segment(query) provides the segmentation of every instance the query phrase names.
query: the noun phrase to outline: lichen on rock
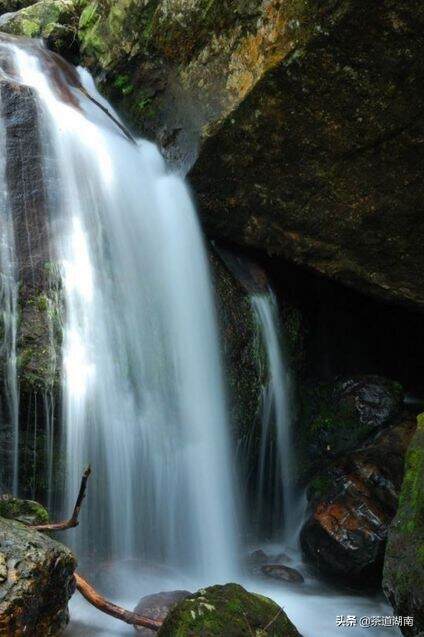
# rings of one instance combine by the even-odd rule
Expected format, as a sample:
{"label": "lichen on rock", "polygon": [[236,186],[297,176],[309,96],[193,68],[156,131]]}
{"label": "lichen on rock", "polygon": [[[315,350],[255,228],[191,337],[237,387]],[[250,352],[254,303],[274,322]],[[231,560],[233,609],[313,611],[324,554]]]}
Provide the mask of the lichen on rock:
{"label": "lichen on rock", "polygon": [[200,634],[204,637],[244,637],[250,634],[260,637],[300,637],[298,632],[285,613],[277,604],[270,599],[261,595],[247,592],[244,588],[237,584],[227,584],[223,586],[214,586],[201,590],[182,601],[170,612],[158,634],[158,637],[189,637]]}
{"label": "lichen on rock", "polygon": [[75,589],[74,572],[76,561],[69,549],[50,538],[24,526],[20,522],[0,518],[0,637],[18,637],[31,634],[35,637],[56,637],[66,626],[69,620],[68,601]]}
{"label": "lichen on rock", "polygon": [[75,23],[76,9],[76,3],[72,0],[39,0],[38,2],[30,4],[13,13],[6,14],[1,21],[0,30],[8,34],[24,36],[30,38],[43,38],[49,41],[52,46],[57,50],[62,50],[71,45],[72,38],[76,37]]}

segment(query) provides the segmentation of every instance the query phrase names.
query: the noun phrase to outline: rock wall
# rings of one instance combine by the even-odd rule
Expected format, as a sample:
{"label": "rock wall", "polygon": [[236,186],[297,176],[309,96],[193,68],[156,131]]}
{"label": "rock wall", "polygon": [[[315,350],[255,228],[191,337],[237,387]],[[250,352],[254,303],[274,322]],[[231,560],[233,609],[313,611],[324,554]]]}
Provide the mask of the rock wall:
{"label": "rock wall", "polygon": [[246,2],[171,0],[133,0],[127,1],[43,0],[4,19],[1,28],[11,33],[45,37],[50,46],[95,71],[99,85],[136,131],[158,142],[166,156],[186,168],[196,162],[190,176],[201,205],[201,212],[208,234],[288,258],[371,295],[420,308],[424,307],[422,242],[423,226],[421,178],[424,98],[421,89],[424,73],[422,58],[424,11],[419,0],[401,6],[392,0],[377,4],[328,0],[318,5],[301,0],[250,0]]}
{"label": "rock wall", "polygon": [[[16,327],[16,353],[20,432],[19,449],[20,481],[23,495],[44,499],[48,481],[47,454],[51,442],[48,438],[54,429],[60,408],[61,328],[63,307],[61,298],[59,272],[50,248],[47,192],[45,181],[48,176],[40,159],[44,151],[41,146],[37,105],[32,90],[4,79],[0,83],[1,113],[5,137],[5,157],[8,206],[13,221],[16,283],[17,290]],[[9,462],[11,457],[10,411],[8,407],[8,392],[5,387],[8,361],[2,357],[0,379],[2,383],[1,401],[4,419],[0,435],[0,445],[2,482],[7,486],[6,476],[11,474]]]}

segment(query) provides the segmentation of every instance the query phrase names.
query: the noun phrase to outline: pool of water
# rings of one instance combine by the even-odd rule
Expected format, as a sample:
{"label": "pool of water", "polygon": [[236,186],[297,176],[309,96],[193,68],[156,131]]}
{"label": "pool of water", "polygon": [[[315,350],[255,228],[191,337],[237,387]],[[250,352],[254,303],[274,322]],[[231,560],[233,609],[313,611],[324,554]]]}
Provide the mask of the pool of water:
{"label": "pool of water", "polygon": [[[282,607],[304,637],[339,637],[346,635],[353,637],[398,637],[402,634],[398,628],[390,627],[361,627],[360,622],[361,617],[384,616],[393,616],[393,612],[381,593],[371,596],[338,590],[312,576],[298,554],[280,545],[267,545],[264,549],[268,555],[277,555],[283,551],[290,556],[290,566],[300,570],[305,578],[304,584],[289,584],[252,575],[241,575],[236,580],[249,591],[260,593],[273,599]],[[197,581],[172,569],[130,561],[105,565],[91,578],[99,589],[112,601],[132,610],[142,596],[167,590],[186,589],[194,592],[200,588],[217,582]],[[101,613],[89,605],[77,592],[70,603],[71,622],[66,632],[66,637],[120,637],[134,634],[133,628]],[[357,625],[349,626],[339,626],[337,620],[339,616],[356,616]],[[90,579],[90,570],[81,570],[82,574]]]}

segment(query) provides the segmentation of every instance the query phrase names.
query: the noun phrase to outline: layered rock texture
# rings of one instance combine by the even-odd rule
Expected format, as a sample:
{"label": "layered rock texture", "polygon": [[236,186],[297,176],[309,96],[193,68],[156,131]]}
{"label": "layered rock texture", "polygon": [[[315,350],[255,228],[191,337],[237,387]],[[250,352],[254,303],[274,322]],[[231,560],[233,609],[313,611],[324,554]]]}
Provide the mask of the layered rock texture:
{"label": "layered rock texture", "polygon": [[338,577],[345,582],[364,586],[378,585],[380,581],[389,526],[396,512],[399,493],[402,484],[404,456],[415,428],[413,419],[381,432],[373,441],[357,451],[335,462],[324,472],[315,478],[310,489],[310,515],[301,532],[301,542],[304,553],[322,574]]}
{"label": "layered rock texture", "polygon": [[367,586],[379,585],[380,581],[389,526],[395,515],[404,472],[405,455],[416,427],[415,416],[404,410],[402,388],[398,384],[378,376],[363,376],[337,380],[333,383],[318,384],[303,397],[305,402],[299,423],[304,445],[300,451],[304,479],[316,469],[308,488],[309,513],[301,532],[301,544],[306,557],[323,574],[338,578],[345,583]]}
{"label": "layered rock texture", "polygon": [[1,637],[30,635],[34,637],[54,637],[62,632],[69,620],[67,604],[75,588],[73,573],[76,565],[73,555],[67,548],[50,538],[24,526],[20,522],[0,517],[0,633]]}
{"label": "layered rock texture", "polygon": [[404,627],[404,634],[410,636],[417,636],[423,634],[424,628],[424,497],[423,493],[424,477],[424,413],[418,417],[418,428],[408,452],[406,462],[406,472],[402,487],[398,512],[390,530],[384,568],[383,586],[386,593],[398,615],[414,617],[414,627]]}

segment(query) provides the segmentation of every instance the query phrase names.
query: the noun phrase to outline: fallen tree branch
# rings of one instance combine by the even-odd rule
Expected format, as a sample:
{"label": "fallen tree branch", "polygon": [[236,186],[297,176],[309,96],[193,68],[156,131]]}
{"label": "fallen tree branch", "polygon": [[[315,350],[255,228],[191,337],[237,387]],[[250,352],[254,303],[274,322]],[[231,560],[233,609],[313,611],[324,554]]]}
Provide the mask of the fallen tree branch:
{"label": "fallen tree branch", "polygon": [[[75,572],[74,575],[77,589],[89,603],[102,612],[133,626],[142,626],[150,629],[154,631],[158,631],[162,625],[161,621],[151,619],[127,610],[108,601],[91,586],[82,576]],[[79,515],[86,491],[88,479],[91,473],[91,469],[88,465],[82,476],[78,495],[72,515],[69,519],[62,522],[47,524],[29,526],[29,528],[42,532],[49,531],[60,531],[76,527],[79,523]]]}
{"label": "fallen tree branch", "polygon": [[82,503],[85,495],[88,479],[91,473],[91,467],[87,466],[82,476],[79,492],[71,518],[62,522],[30,526],[31,529],[43,532],[46,531],[61,531],[73,528],[79,525],[79,515]]}
{"label": "fallen tree branch", "polygon": [[161,627],[163,622],[147,618],[138,614],[124,609],[108,601],[101,595],[79,574],[75,573],[76,586],[78,590],[88,602],[94,606],[99,610],[120,620],[128,624],[135,626],[142,626],[157,632]]}

